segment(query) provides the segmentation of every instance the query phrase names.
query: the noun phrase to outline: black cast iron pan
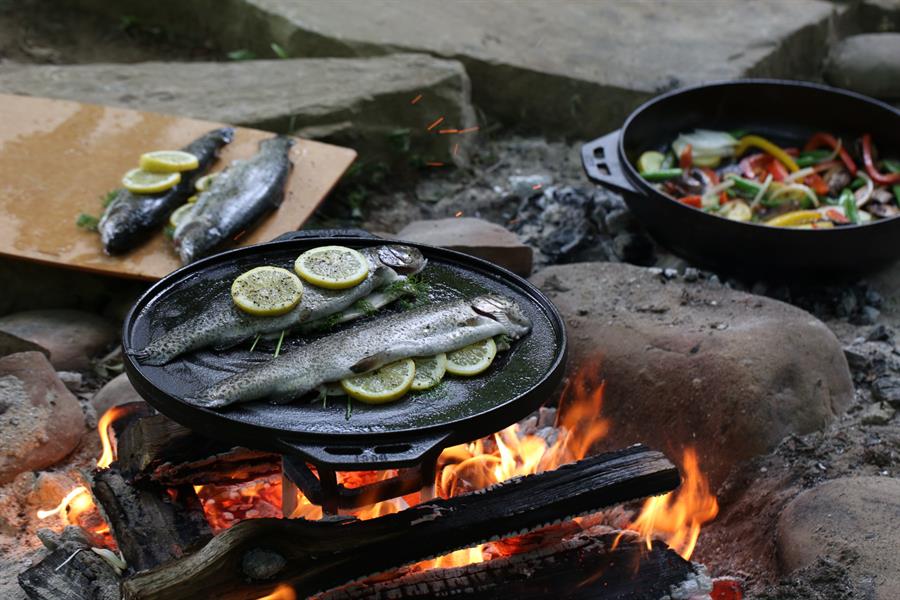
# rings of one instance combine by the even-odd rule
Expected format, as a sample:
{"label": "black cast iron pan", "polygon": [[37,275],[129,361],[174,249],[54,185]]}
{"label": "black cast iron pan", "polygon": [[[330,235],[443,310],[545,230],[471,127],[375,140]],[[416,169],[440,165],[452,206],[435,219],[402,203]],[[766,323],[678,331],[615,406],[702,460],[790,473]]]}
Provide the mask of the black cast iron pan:
{"label": "black cast iron pan", "polygon": [[[487,373],[471,378],[448,378],[431,390],[411,394],[397,402],[376,407],[354,402],[351,418],[345,418],[346,400],[331,398],[328,406],[304,401],[283,405],[256,402],[218,411],[196,407],[181,399],[251,364],[271,358],[273,347],[260,345],[251,354],[249,344],[222,352],[202,351],[186,355],[162,367],[143,365],[129,356],[171,325],[185,319],[211,295],[227,293],[234,277],[250,268],[265,264],[291,267],[296,257],[306,249],[327,244],[364,247],[393,242],[371,237],[309,235],[317,232],[297,232],[268,243],[228,251],[187,266],[160,280],[137,301],[126,319],[122,335],[126,371],[137,392],[156,409],[184,426],[210,437],[253,448],[302,457],[315,464],[338,469],[380,468],[418,464],[424,456],[453,444],[465,442],[493,433],[524,417],[549,398],[562,378],[566,353],[566,337],[563,321],[550,301],[529,282],[489,262],[454,251],[417,244],[430,263],[420,275],[430,285],[429,302],[490,292],[514,298],[534,323],[532,332],[498,357]],[[300,335],[285,339],[282,353],[304,342]]]}
{"label": "black cast iron pan", "polygon": [[730,221],[681,204],[656,190],[640,176],[634,165],[642,151],[666,148],[679,133],[701,128],[723,130],[746,129],[788,146],[800,145],[815,131],[829,131],[849,144],[868,131],[883,155],[896,155],[900,149],[900,112],[889,105],[855,93],[813,83],[771,80],[741,80],[688,87],[659,96],[636,109],[627,119],[622,128],[583,145],[582,160],[589,179],[623,196],[630,209],[660,243],[698,264],[726,272],[743,272],[759,276],[847,275],[872,270],[900,257],[900,218],[879,220],[863,225],[837,227],[830,230],[801,230]]}

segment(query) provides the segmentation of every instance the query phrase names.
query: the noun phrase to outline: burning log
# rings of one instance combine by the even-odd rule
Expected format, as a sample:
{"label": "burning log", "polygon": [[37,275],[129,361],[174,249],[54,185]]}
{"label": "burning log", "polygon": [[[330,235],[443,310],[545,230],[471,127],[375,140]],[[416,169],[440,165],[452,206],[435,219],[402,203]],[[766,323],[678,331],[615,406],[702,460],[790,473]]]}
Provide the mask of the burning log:
{"label": "burning log", "polygon": [[95,473],[92,485],[93,494],[102,508],[122,555],[132,570],[139,571],[156,567],[176,558],[180,558],[207,541],[212,534],[196,495],[191,487],[176,488],[171,494],[167,489],[151,484],[138,487],[130,485],[117,469],[109,468]]}
{"label": "burning log", "polygon": [[678,471],[662,454],[639,446],[596,456],[537,475],[514,479],[485,491],[427,503],[394,514],[366,521],[312,521],[261,519],[243,521],[218,536],[196,554],[132,578],[123,584],[125,598],[131,600],[173,600],[213,597],[225,600],[251,599],[270,592],[280,581],[294,585],[300,598],[339,586],[355,579],[476,544],[495,537],[503,537],[625,501],[671,491],[680,483]]}
{"label": "burning log", "polygon": [[158,414],[141,419],[125,430],[119,438],[117,464],[120,470],[130,478],[137,480],[149,479],[167,487],[190,484],[199,485],[219,485],[243,482],[278,473],[281,469],[280,457],[275,454],[251,450],[217,442],[193,432],[162,415]]}
{"label": "burning log", "polygon": [[39,536],[51,552],[43,560],[21,573],[18,578],[19,584],[31,600],[58,600],[62,598],[69,600],[118,600],[120,596],[119,588],[120,578],[114,567],[98,554],[91,550],[92,542],[84,531],[77,527],[67,527],[59,537],[54,534],[46,534]]}
{"label": "burning log", "polygon": [[551,597],[573,600],[627,600],[665,597],[675,588],[694,578],[699,588],[708,587],[704,575],[697,572],[693,564],[685,560],[661,542],[655,542],[649,551],[637,534],[627,533],[620,539],[614,532],[601,535],[579,534],[540,549],[461,567],[435,569],[408,574],[385,581],[354,583],[316,596],[316,600],[425,599],[451,597],[455,600],[483,600],[506,597],[522,600],[541,600]]}

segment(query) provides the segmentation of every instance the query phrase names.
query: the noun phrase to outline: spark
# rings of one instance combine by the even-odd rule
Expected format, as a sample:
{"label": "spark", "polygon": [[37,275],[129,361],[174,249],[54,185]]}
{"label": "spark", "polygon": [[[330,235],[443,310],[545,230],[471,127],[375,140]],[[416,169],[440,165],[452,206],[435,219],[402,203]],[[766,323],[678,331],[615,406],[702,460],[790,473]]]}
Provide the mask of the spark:
{"label": "spark", "polygon": [[534,190],[538,190],[542,188],[542,184],[539,183],[532,186],[533,191]]}
{"label": "spark", "polygon": [[474,132],[478,131],[481,128],[478,126],[473,126],[475,127],[471,127],[460,130],[459,129],[457,133],[462,134]]}
{"label": "spark", "polygon": [[427,127],[427,131],[431,131],[441,123],[444,121],[445,117],[441,116]]}
{"label": "spark", "polygon": [[453,152],[452,152],[454,156],[458,155],[459,151],[459,145],[460,144],[456,143],[453,148]]}
{"label": "spark", "polygon": [[444,166],[445,163],[437,161],[431,161],[424,163],[428,166],[433,167],[439,167]]}
{"label": "spark", "polygon": [[458,129],[452,128],[454,129],[442,129],[437,132],[440,134],[455,134],[460,133]]}
{"label": "spark", "polygon": [[411,104],[415,105],[416,104],[423,98],[423,94],[420,93],[410,101],[410,105]]}
{"label": "spark", "polygon": [[464,214],[463,211],[458,211],[455,213],[455,217],[460,217]]}

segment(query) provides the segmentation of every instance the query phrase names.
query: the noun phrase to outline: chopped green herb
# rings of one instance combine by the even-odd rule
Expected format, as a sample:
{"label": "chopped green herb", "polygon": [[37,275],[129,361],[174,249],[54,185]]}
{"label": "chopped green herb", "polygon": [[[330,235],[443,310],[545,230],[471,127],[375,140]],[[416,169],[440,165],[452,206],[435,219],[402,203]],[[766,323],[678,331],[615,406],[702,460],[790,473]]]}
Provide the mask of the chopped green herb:
{"label": "chopped green herb", "polygon": [[254,340],[250,348],[250,352],[253,352],[255,348],[261,337],[260,333],[254,338]]}
{"label": "chopped green herb", "polygon": [[85,213],[81,213],[76,220],[76,225],[81,228],[87,230],[97,232],[99,223],[99,218]]}
{"label": "chopped green herb", "polygon": [[231,60],[235,61],[252,60],[256,58],[256,54],[250,50],[244,49],[241,49],[233,51],[227,53],[227,57]]}
{"label": "chopped green herb", "polygon": [[269,45],[277,57],[281,59],[289,59],[290,57],[286,50],[278,44],[273,42]]}
{"label": "chopped green herb", "polygon": [[283,341],[285,332],[286,331],[282,330],[279,337],[274,354],[275,359],[279,356]]}
{"label": "chopped green herb", "polygon": [[115,190],[111,190],[105,194],[101,196],[101,203],[103,208],[107,208],[111,202],[115,199],[120,190],[116,188]]}
{"label": "chopped green herb", "polygon": [[416,276],[411,276],[393,282],[384,288],[384,293],[390,295],[408,295],[414,297],[417,301],[425,298],[431,286]]}
{"label": "chopped green herb", "polygon": [[360,299],[354,304],[354,308],[362,312],[367,316],[371,316],[377,312],[377,309],[372,304],[372,303],[365,299]]}

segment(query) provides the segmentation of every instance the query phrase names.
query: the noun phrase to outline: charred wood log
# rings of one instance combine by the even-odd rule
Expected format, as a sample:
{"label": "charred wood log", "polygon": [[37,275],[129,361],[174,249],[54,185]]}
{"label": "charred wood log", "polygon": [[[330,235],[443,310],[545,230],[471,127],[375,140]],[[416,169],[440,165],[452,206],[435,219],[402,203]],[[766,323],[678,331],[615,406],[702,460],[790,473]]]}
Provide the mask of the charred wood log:
{"label": "charred wood log", "polygon": [[122,587],[127,600],[173,600],[213,597],[225,600],[252,599],[269,592],[280,582],[292,584],[301,598],[363,577],[499,537],[506,537],[625,501],[671,491],[681,482],[677,470],[662,454],[637,446],[617,452],[599,455],[537,475],[514,479],[485,491],[427,503],[390,515],[367,521],[338,522],[261,519],[244,521],[219,535],[196,554],[127,580]]}
{"label": "charred wood log", "polygon": [[215,441],[193,432],[162,415],[154,415],[139,420],[125,430],[118,439],[118,452],[117,467],[128,477],[137,481],[149,479],[167,487],[191,484],[198,485],[217,485],[238,483],[278,473],[281,469],[280,457],[275,454],[246,449]]}
{"label": "charred wood log", "polygon": [[120,600],[120,578],[115,568],[98,554],[93,551],[91,541],[83,530],[77,527],[69,526],[57,538],[54,533],[40,537],[51,552],[38,563],[19,574],[18,581],[28,597],[33,600]]}
{"label": "charred wood log", "polygon": [[435,569],[407,574],[394,579],[354,583],[316,596],[316,600],[430,599],[451,597],[455,600],[485,600],[506,597],[522,600],[542,600],[549,598],[572,600],[618,600],[657,599],[667,596],[673,588],[693,579],[699,595],[706,587],[703,574],[698,574],[693,564],[685,560],[661,542],[654,542],[649,552],[642,539],[627,531],[617,543],[618,534],[612,533],[597,536],[578,534],[537,550],[461,567]]}
{"label": "charred wood log", "polygon": [[93,494],[105,516],[122,554],[131,570],[140,571],[156,567],[173,559],[180,558],[209,540],[212,534],[199,501],[190,486],[168,490],[157,485],[131,486],[117,469],[109,468],[95,473],[92,485]]}

